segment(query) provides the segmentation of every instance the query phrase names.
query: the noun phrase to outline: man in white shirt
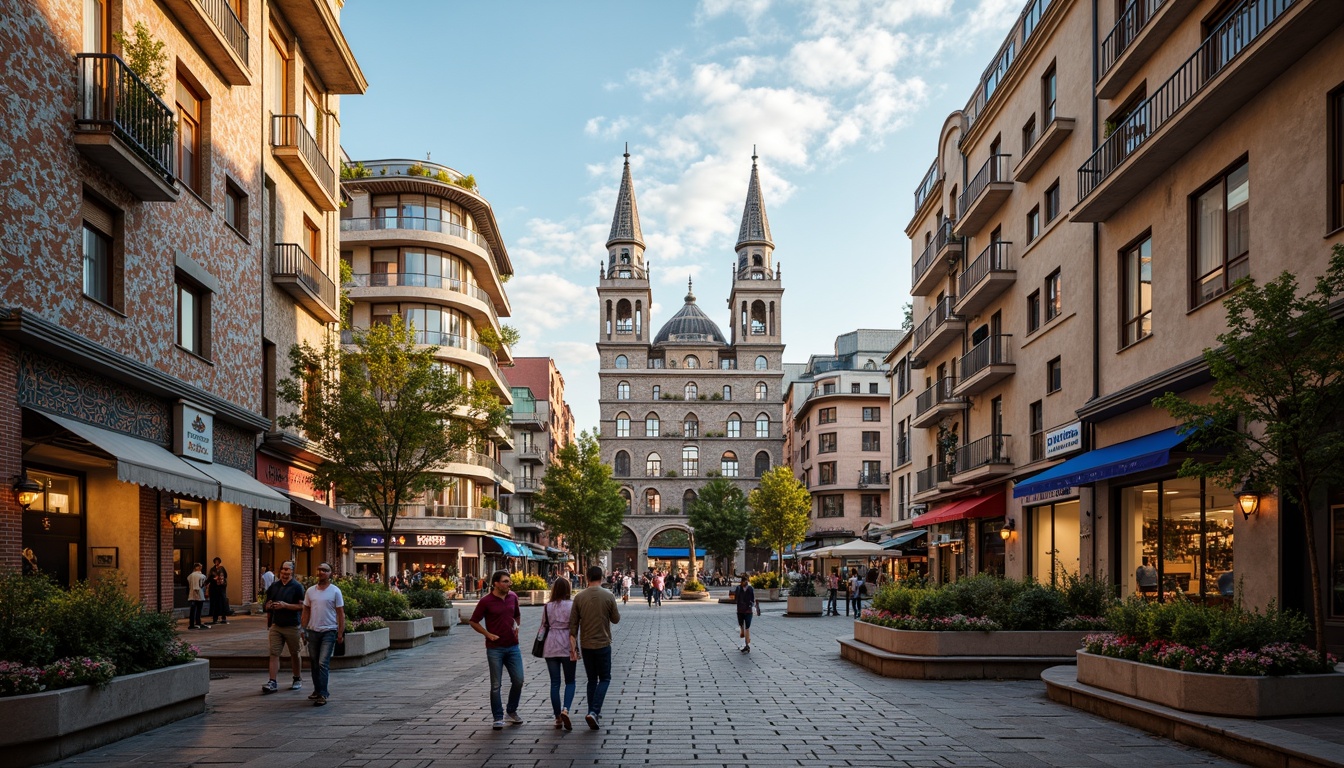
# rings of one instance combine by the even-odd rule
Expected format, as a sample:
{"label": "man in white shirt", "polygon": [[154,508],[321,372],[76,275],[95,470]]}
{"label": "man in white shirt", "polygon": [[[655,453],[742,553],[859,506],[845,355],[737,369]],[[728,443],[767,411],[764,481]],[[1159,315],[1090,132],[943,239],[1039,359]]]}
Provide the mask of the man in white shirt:
{"label": "man in white shirt", "polygon": [[317,707],[325,705],[329,696],[328,684],[330,660],[334,652],[336,644],[344,641],[345,617],[343,597],[340,589],[331,583],[332,567],[326,562],[319,564],[317,571],[318,583],[304,592],[302,619],[301,623],[305,630],[310,654],[310,666],[313,678],[314,692],[309,697]]}
{"label": "man in white shirt", "polygon": [[276,579],[275,573],[271,571],[267,565],[262,565],[262,575],[261,573],[262,591],[264,592],[269,589]]}

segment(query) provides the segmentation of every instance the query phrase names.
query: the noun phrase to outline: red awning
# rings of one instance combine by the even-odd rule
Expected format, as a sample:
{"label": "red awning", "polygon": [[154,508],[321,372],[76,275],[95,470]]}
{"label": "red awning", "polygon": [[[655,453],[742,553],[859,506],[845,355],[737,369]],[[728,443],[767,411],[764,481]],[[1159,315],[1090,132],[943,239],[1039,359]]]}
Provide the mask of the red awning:
{"label": "red awning", "polygon": [[965,519],[1003,517],[1006,513],[1005,497],[1001,492],[989,495],[973,497],[944,504],[914,519],[911,524],[916,527],[952,522]]}

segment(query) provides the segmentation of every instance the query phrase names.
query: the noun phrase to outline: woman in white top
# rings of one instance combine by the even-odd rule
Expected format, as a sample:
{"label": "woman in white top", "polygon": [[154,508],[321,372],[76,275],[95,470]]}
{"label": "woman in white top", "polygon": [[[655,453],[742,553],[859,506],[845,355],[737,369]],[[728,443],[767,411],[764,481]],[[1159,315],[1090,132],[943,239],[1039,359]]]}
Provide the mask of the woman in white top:
{"label": "woman in white top", "polygon": [[[573,602],[571,598],[572,588],[568,580],[562,577],[554,580],[549,600],[543,608],[543,625],[547,630],[543,653],[550,676],[550,693],[557,729],[572,730],[572,723],[568,712],[575,696],[577,655],[571,647],[569,623]],[[561,674],[562,670],[565,684],[563,706],[560,695]]]}

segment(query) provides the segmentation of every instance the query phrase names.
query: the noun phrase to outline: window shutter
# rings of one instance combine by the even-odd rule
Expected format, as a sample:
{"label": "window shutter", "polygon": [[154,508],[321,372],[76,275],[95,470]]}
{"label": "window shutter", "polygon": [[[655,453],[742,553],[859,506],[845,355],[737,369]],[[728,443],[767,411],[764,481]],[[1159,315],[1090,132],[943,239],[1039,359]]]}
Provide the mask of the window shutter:
{"label": "window shutter", "polygon": [[114,225],[114,217],[112,212],[87,197],[83,197],[82,216],[86,222],[109,238],[113,237]]}

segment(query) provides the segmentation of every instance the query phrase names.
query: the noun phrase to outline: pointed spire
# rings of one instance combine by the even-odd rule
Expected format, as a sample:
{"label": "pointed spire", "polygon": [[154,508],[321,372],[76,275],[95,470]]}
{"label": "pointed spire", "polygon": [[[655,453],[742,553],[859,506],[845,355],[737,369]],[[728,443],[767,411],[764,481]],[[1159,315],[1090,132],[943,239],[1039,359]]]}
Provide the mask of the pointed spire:
{"label": "pointed spire", "polygon": [[619,242],[629,242],[644,247],[630,168],[629,155],[627,142],[624,155],[625,160],[622,179],[619,191],[609,237],[606,245],[608,248]]}
{"label": "pointed spire", "polygon": [[753,243],[761,243],[773,248],[767,216],[760,187],[756,149],[754,144],[752,159],[753,164],[736,248]]}
{"label": "pointed spire", "polygon": [[695,303],[696,299],[693,293],[692,278],[688,276],[688,292],[684,300],[687,303]]}

